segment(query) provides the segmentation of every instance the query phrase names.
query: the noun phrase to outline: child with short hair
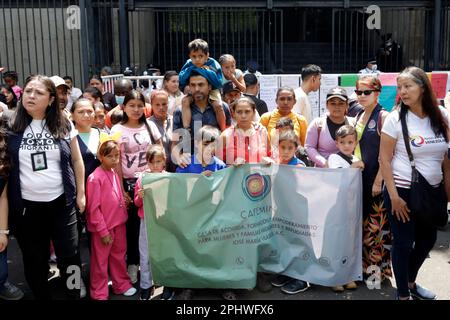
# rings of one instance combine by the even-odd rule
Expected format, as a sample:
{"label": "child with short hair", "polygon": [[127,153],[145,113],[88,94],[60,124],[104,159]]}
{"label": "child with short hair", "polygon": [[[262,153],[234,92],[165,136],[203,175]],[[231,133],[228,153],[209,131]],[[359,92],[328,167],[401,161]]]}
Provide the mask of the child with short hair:
{"label": "child with short hair", "polygon": [[[331,154],[328,159],[328,168],[358,168],[362,170],[364,169],[364,163],[353,155],[355,149],[358,142],[356,129],[350,125],[344,125],[337,130],[336,135],[336,144],[339,150],[338,154]],[[340,285],[331,287],[334,292],[342,292],[346,289],[353,290],[357,288],[357,284],[353,281],[344,285]]]}
{"label": "child with short hair", "polygon": [[[299,144],[298,138],[293,130],[284,130],[279,133],[278,142],[278,154],[276,160],[278,164],[291,165],[298,167],[305,167],[305,163],[296,157],[295,153]],[[272,285],[276,287],[280,287],[282,292],[289,294],[296,294],[300,292],[306,291],[309,287],[308,283],[300,279],[292,278],[288,276],[284,275],[278,275],[271,281]],[[272,140],[271,143],[277,143]]]}
{"label": "child with short hair", "polygon": [[[209,47],[207,42],[201,39],[195,39],[188,44],[189,58],[179,73],[179,79],[180,87],[183,88],[188,84],[189,77],[194,70],[206,78],[213,90],[210,91],[209,98],[214,109],[219,127],[222,131],[226,129],[226,117],[223,108],[221,96],[219,90],[222,86],[223,76],[220,64],[214,59],[209,56]],[[192,117],[191,107],[190,106],[193,101],[192,95],[188,95],[182,98],[182,118],[183,128],[188,129],[190,128]]]}
{"label": "child with short hair", "polygon": [[93,300],[108,300],[108,270],[112,281],[113,292],[127,296],[133,296],[137,291],[132,285],[127,270],[125,258],[127,246],[125,224],[128,217],[120,179],[115,169],[120,163],[120,151],[117,140],[121,134],[116,134],[112,136],[102,133],[100,139],[100,144],[96,155],[102,164],[88,177],[87,186],[87,225],[91,235],[90,295]]}
{"label": "child with short hair", "polygon": [[[275,128],[279,134],[280,134],[285,131],[294,131],[294,135],[295,133],[295,127],[293,121],[289,118],[282,118],[277,121]],[[298,144],[296,151],[295,152],[295,157],[297,158],[304,163],[304,165],[308,167],[312,167],[313,165],[311,161],[308,157],[306,150],[302,145]],[[298,139],[297,142],[298,143]]]}
{"label": "child with short hair", "polygon": [[331,154],[328,159],[328,168],[357,168],[364,169],[364,163],[356,157],[353,154],[358,142],[356,129],[350,125],[344,125],[337,130],[336,135],[336,145],[340,151],[336,154]]}
{"label": "child with short hair", "polygon": [[284,131],[280,133],[278,141],[278,159],[276,159],[278,164],[293,165],[299,167],[306,167],[305,163],[299,159],[295,155],[296,151],[299,145],[298,139],[293,130],[289,131]]}
{"label": "child with short hair", "polygon": [[[176,173],[189,173],[202,174],[208,177],[212,175],[216,171],[226,168],[226,164],[214,155],[216,144],[220,136],[220,132],[217,128],[207,125],[202,127],[196,137],[197,141],[197,145],[201,146],[200,149],[191,156],[191,162],[186,168],[178,167],[177,166]],[[183,289],[177,297],[177,300],[190,300],[193,296],[193,290],[189,289]],[[234,292],[226,291],[224,297],[234,296]]]}
{"label": "child with short hair", "polygon": [[98,102],[94,104],[95,117],[94,122],[94,126],[101,130],[102,131],[109,134],[110,133],[110,129],[106,126],[105,121],[106,114],[104,105],[102,102]]}
{"label": "child with short hair", "polygon": [[145,191],[142,187],[142,178],[144,173],[152,173],[150,174],[164,173],[166,164],[166,156],[164,148],[159,145],[151,145],[146,153],[146,160],[149,168],[140,174],[136,183],[134,197],[134,202],[138,210],[138,215],[140,218],[139,243],[140,265],[140,300],[150,300],[154,292],[154,287],[152,279],[152,274],[150,266],[148,242],[146,226],[144,218],[144,202],[143,200]]}
{"label": "child with short hair", "polygon": [[201,128],[196,138],[198,145],[202,147],[191,156],[191,162],[186,168],[177,167],[176,172],[179,173],[192,173],[203,174],[210,177],[213,172],[226,168],[226,164],[221,160],[214,155],[215,154],[216,144],[220,136],[220,132],[217,128],[207,125]]}
{"label": "child with short hair", "polygon": [[292,119],[288,118],[280,118],[276,123],[275,129],[276,129],[279,131],[294,131],[294,125]]}

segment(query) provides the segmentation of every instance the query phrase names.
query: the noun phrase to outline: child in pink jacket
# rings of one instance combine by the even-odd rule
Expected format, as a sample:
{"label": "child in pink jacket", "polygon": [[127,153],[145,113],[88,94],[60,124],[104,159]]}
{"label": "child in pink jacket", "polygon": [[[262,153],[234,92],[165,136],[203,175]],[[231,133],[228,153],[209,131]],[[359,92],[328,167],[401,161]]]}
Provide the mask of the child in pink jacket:
{"label": "child in pink jacket", "polygon": [[[99,300],[108,300],[108,269],[112,282],[112,286],[114,294],[122,294],[126,296],[133,296],[137,291],[132,285],[127,272],[125,258],[127,245],[125,223],[128,217],[121,187],[121,182],[118,175],[114,169],[119,163],[119,145],[106,134],[107,138],[101,136],[100,144],[97,154],[101,164],[88,178],[87,185],[87,226],[91,234],[90,294],[92,299]],[[102,143],[102,139],[108,139],[109,139]]]}
{"label": "child in pink jacket", "polygon": [[[138,210],[138,215],[141,220],[140,224],[139,241],[140,265],[140,300],[150,300],[150,299],[154,292],[154,287],[152,283],[152,275],[150,267],[147,235],[146,226],[144,218],[144,209],[143,205],[144,191],[142,187],[142,173],[136,183],[134,197],[134,202]],[[146,153],[146,160],[150,169],[144,172],[159,173],[165,172],[166,158],[165,151],[163,147],[159,145],[151,145]]]}

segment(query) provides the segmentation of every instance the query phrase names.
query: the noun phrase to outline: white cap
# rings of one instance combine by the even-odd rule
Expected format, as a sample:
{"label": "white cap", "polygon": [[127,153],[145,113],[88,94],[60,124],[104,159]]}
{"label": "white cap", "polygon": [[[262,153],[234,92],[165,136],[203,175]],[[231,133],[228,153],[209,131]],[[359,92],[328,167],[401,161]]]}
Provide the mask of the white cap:
{"label": "white cap", "polygon": [[55,75],[55,76],[50,77],[50,78],[54,84],[56,88],[62,85],[66,86],[69,90],[71,88],[66,84],[64,79],[60,77]]}

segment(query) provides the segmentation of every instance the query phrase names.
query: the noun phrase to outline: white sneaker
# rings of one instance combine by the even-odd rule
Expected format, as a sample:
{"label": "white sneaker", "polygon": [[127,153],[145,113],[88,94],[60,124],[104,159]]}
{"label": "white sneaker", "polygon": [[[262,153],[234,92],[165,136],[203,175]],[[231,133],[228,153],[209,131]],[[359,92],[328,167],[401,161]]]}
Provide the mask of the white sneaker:
{"label": "white sneaker", "polygon": [[135,284],[137,281],[138,265],[129,265],[128,268],[128,274],[130,278],[132,284]]}
{"label": "white sneaker", "polygon": [[136,288],[132,287],[131,288],[127,290],[127,291],[123,293],[123,295],[128,297],[130,296],[134,296],[132,295],[136,294],[137,290]]}
{"label": "white sneaker", "polygon": [[82,299],[86,297],[87,293],[86,287],[84,282],[82,278],[81,280],[80,287],[80,298]]}

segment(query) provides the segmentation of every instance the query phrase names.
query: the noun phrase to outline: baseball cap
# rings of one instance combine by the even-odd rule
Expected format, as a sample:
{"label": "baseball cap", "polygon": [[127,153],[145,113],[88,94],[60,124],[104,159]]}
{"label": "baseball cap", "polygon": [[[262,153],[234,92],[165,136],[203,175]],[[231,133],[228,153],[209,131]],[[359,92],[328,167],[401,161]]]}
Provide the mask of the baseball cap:
{"label": "baseball cap", "polygon": [[375,57],[372,57],[367,60],[367,64],[370,64],[368,63],[372,64],[376,64],[377,62]]}
{"label": "baseball cap", "polygon": [[236,91],[240,92],[240,91],[231,81],[229,82],[228,82],[223,85],[222,92],[224,94],[228,93],[232,91]]}
{"label": "baseball cap", "polygon": [[249,73],[250,74],[245,74],[244,77],[245,85],[248,86],[252,86],[257,84],[258,83],[258,79],[255,74]]}
{"label": "baseball cap", "polygon": [[332,88],[327,94],[326,101],[327,101],[333,98],[338,98],[344,101],[348,101],[348,98],[346,90],[340,87],[334,87],[336,88]]}
{"label": "baseball cap", "polygon": [[251,60],[247,62],[247,67],[249,71],[253,73],[254,72],[255,72],[259,69],[259,65],[258,62],[254,61],[255,60]]}
{"label": "baseball cap", "polygon": [[55,75],[55,76],[50,77],[50,78],[54,84],[56,88],[62,85],[66,86],[69,90],[71,88],[66,84],[64,79],[60,77]]}

